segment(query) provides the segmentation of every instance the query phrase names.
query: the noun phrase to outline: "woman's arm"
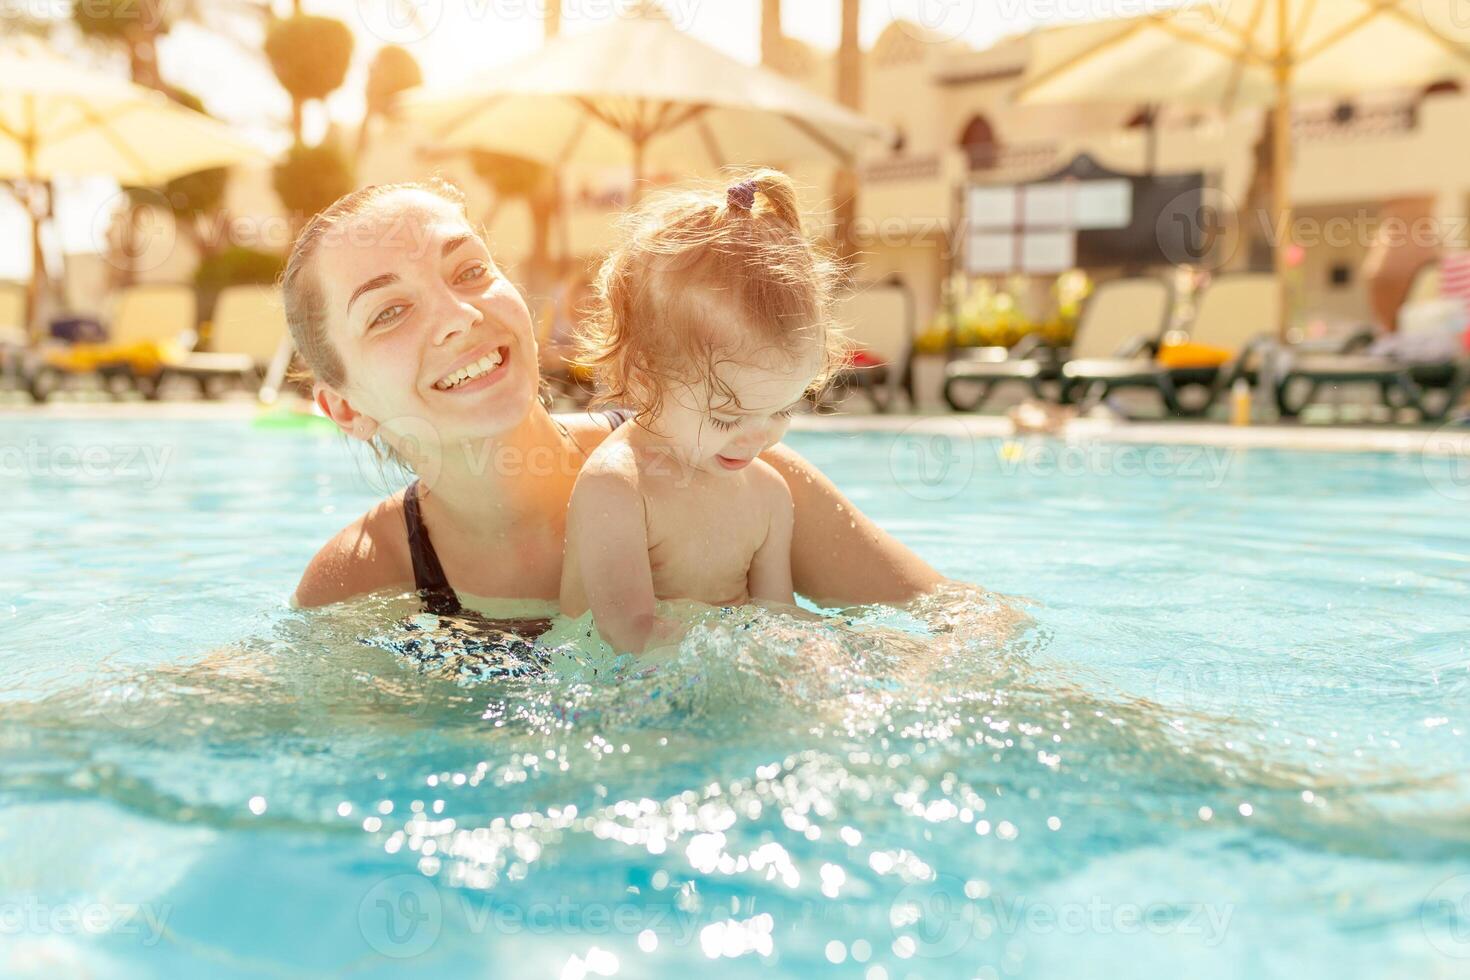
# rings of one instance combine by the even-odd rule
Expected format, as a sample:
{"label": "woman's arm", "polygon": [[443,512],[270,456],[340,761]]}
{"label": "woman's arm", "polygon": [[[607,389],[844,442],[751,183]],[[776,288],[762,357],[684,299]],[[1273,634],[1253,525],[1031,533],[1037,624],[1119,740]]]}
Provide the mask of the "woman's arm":
{"label": "woman's arm", "polygon": [[408,553],[401,492],[377,504],[364,515],[340,531],[316,553],[304,572],[293,597],[294,604],[301,607],[316,607],[343,601],[355,596],[382,590],[407,591],[413,584],[412,564]]}
{"label": "woman's arm", "polygon": [[778,444],[760,456],[783,476],[790,489],[795,507],[791,562],[795,591],[818,603],[834,605],[905,602],[930,591],[945,581],[944,577],[863,514],[816,467],[788,447]]}

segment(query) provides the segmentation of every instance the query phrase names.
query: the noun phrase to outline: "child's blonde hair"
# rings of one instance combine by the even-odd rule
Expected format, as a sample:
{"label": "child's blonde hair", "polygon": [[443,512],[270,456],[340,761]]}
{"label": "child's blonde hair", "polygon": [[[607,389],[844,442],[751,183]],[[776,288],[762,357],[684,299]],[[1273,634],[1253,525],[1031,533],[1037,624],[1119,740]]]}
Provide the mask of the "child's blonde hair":
{"label": "child's blonde hair", "polygon": [[598,306],[578,334],[579,362],[595,374],[599,403],[634,409],[640,418],[658,416],[668,384],[706,379],[730,403],[737,400],[719,381],[714,368],[734,355],[771,351],[794,357],[805,343],[814,342],[821,353],[821,370],[813,388],[822,386],[843,358],[841,338],[831,322],[831,302],[839,269],[803,231],[794,183],[785,174],[765,168],[750,173],[733,185],[684,190],[658,195],[625,218],[623,240],[603,262],[596,283]]}

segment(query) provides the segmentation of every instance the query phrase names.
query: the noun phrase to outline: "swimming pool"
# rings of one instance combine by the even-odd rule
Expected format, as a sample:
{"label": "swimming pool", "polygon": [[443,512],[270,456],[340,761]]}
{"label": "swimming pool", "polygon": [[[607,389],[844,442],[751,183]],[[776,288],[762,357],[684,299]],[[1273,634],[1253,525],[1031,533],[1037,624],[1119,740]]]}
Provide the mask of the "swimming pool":
{"label": "swimming pool", "polygon": [[654,976],[711,968],[733,975],[964,976],[1458,976],[1470,969],[1470,629],[1470,492],[1453,458],[953,439],[924,432],[795,433],[791,438],[868,512],[948,574],[1031,600],[1031,628],[1000,637],[991,604],[956,592],[916,612],[849,611],[836,626],[711,616],[676,661],[650,676],[566,669],[549,679],[458,685],[419,674],[369,639],[392,636],[406,607],[382,599],[321,615],[291,611],[284,602],[314,548],[379,495],[383,479],[328,432],[227,422],[5,419],[1,441],[7,493],[0,562],[0,972],[6,975],[373,976]]}

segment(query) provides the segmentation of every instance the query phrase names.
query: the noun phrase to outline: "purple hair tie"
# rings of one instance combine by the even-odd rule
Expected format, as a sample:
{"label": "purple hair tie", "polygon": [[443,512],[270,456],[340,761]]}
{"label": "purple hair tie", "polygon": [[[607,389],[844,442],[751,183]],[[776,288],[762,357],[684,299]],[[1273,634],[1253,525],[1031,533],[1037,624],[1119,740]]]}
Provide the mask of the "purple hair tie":
{"label": "purple hair tie", "polygon": [[757,185],[755,179],[748,179],[730,187],[727,192],[727,201],[730,206],[748,212],[753,209]]}

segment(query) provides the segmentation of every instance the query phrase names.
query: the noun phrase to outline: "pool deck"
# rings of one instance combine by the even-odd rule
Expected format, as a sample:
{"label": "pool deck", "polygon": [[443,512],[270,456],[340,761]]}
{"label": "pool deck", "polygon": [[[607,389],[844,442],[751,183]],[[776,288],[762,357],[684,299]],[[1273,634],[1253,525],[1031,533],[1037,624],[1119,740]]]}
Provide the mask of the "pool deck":
{"label": "pool deck", "polygon": [[[1231,448],[1262,448],[1332,452],[1387,452],[1470,458],[1470,426],[1455,423],[1441,426],[1375,425],[1348,426],[1286,423],[1237,426],[1205,421],[1119,421],[1085,418],[1068,421],[1055,435],[1070,442],[1220,446]],[[58,402],[41,405],[0,405],[0,421],[26,419],[87,420],[222,421],[255,419],[264,410],[251,401],[238,400],[214,402]],[[818,417],[798,416],[791,427],[798,431],[869,431],[992,438],[1014,437],[1014,426],[1005,415],[915,414],[876,415],[864,413]]]}

